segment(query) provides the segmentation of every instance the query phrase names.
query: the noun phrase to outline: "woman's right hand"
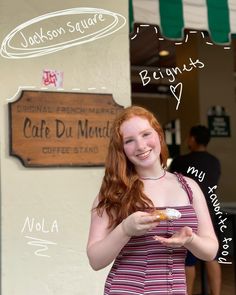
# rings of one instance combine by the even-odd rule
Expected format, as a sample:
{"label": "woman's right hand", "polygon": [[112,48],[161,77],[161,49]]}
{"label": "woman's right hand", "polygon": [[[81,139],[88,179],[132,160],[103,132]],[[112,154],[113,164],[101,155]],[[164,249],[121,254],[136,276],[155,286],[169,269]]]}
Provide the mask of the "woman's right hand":
{"label": "woman's right hand", "polygon": [[144,234],[155,227],[160,223],[156,221],[156,217],[147,212],[137,211],[128,216],[127,218],[122,221],[122,227],[125,234],[129,237],[136,236],[140,236]]}

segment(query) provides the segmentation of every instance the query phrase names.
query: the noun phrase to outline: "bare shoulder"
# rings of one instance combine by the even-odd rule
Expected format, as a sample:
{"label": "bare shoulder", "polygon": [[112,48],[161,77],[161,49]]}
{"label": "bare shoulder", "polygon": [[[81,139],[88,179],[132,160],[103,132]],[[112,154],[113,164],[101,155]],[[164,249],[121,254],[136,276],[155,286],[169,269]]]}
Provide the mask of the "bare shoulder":
{"label": "bare shoulder", "polygon": [[200,188],[197,182],[193,179],[189,177],[185,176],[183,176],[183,177],[187,183],[192,189],[196,189]]}
{"label": "bare shoulder", "polygon": [[95,209],[97,206],[99,202],[99,195],[97,195],[94,200],[92,205],[92,209]]}
{"label": "bare shoulder", "polygon": [[186,181],[188,185],[191,189],[193,194],[193,201],[195,204],[197,200],[199,203],[202,199],[203,202],[205,202],[205,198],[203,193],[200,187],[196,181],[194,179],[184,176],[184,178]]}
{"label": "bare shoulder", "polygon": [[[181,174],[184,179],[189,186],[193,189],[195,188],[199,188],[199,186],[196,181],[191,178],[184,176]],[[178,174],[173,173],[169,172],[167,172],[166,175],[167,180],[170,181],[181,183],[180,182],[178,179]]]}
{"label": "bare shoulder", "polygon": [[177,181],[177,179],[176,174],[168,171],[166,171],[166,176],[165,177],[167,181]]}
{"label": "bare shoulder", "polygon": [[[105,208],[97,208],[100,201],[99,199],[99,195],[97,195],[93,202],[91,210],[91,217],[92,221],[95,221],[95,223],[103,223],[107,227],[109,223],[109,217],[107,212]],[[114,216],[116,215],[114,213],[111,209],[110,213]]]}
{"label": "bare shoulder", "polygon": [[[184,179],[188,186],[191,190],[193,194],[193,200],[195,201],[201,199],[205,199],[201,189],[197,182],[193,179],[189,177],[182,175],[183,179]],[[181,182],[177,179],[178,175],[172,173],[168,173],[170,180],[173,179],[175,179],[176,182]]]}

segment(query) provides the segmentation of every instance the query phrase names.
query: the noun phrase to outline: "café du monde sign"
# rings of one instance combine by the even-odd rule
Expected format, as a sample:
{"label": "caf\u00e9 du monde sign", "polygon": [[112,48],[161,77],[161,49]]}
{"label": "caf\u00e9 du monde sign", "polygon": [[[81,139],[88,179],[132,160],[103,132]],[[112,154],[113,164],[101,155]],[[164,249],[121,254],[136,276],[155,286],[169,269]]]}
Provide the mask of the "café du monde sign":
{"label": "caf\u00e9 du monde sign", "polygon": [[115,103],[111,94],[70,93],[64,92],[34,91],[22,91],[18,100],[9,104],[10,132],[10,154],[19,158],[25,167],[74,166],[99,166],[104,164],[111,131],[112,122],[117,114],[124,108]]}

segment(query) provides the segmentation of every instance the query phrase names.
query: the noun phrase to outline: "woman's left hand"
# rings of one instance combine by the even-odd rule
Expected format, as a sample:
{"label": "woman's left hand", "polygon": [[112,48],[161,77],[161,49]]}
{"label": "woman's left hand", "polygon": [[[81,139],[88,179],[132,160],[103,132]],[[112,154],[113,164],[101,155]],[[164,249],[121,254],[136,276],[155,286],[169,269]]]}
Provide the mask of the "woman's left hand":
{"label": "woman's left hand", "polygon": [[182,228],[181,229],[181,230],[173,234],[170,238],[166,238],[159,236],[154,236],[154,239],[158,241],[166,246],[171,247],[179,247],[184,246],[192,242],[193,238],[194,238],[194,234],[191,228],[186,226]]}

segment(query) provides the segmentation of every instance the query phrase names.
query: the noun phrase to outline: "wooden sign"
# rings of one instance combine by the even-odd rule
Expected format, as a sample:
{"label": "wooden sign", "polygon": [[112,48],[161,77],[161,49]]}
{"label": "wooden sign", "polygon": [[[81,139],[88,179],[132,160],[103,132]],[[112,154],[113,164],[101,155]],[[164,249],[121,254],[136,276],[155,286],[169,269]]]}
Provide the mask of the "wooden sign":
{"label": "wooden sign", "polygon": [[104,164],[108,146],[112,122],[117,114],[124,108],[115,103],[111,94],[68,93],[64,92],[30,91],[23,91],[17,101],[9,104],[10,124],[10,154],[19,158],[25,167],[66,166],[100,166]]}

